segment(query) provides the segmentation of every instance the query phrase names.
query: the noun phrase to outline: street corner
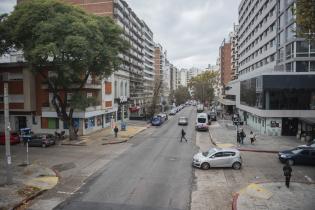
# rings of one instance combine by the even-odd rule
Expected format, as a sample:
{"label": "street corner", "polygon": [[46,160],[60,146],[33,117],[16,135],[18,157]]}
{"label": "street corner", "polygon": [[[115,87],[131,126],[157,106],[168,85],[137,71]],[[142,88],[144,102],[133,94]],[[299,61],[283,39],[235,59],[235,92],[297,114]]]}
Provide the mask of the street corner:
{"label": "street corner", "polygon": [[0,186],[0,193],[1,194],[0,201],[0,209],[15,209],[20,207],[26,203],[30,200],[33,199],[45,191],[51,189],[56,186],[59,180],[58,176],[56,174],[53,170],[43,166],[35,164],[27,166],[18,172],[15,176],[14,182],[12,185]]}
{"label": "street corner", "polygon": [[128,126],[126,131],[120,131],[118,134],[119,137],[124,138],[131,138],[144,130],[148,128],[145,126]]}
{"label": "street corner", "polygon": [[291,182],[290,188],[287,188],[283,182],[269,182],[267,183],[252,183],[238,192],[233,195],[233,200],[232,209],[234,210],[261,209],[272,209],[276,210],[287,209],[301,209],[310,210],[314,208],[315,202],[314,198],[315,190],[315,184],[294,182]]}
{"label": "street corner", "polygon": [[31,165],[25,168],[23,173],[28,176],[23,184],[27,186],[31,186],[40,190],[47,190],[51,189],[55,186],[56,186],[59,180],[58,176],[54,170],[40,165],[34,164]]}

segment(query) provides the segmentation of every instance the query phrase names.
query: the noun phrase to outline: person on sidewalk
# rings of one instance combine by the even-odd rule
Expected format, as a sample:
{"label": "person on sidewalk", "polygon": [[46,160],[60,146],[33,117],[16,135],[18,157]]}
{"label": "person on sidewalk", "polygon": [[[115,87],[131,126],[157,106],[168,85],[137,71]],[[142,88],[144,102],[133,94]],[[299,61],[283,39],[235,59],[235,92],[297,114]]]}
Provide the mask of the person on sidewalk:
{"label": "person on sidewalk", "polygon": [[255,140],[255,135],[251,130],[249,136],[251,144],[253,144],[256,139]]}
{"label": "person on sidewalk", "polygon": [[283,170],[285,178],[285,183],[287,188],[289,188],[291,175],[292,171],[292,169],[288,161],[287,161],[284,167],[283,166]]}
{"label": "person on sidewalk", "polygon": [[240,131],[237,131],[237,145],[240,145],[241,139]]}
{"label": "person on sidewalk", "polygon": [[244,131],[242,127],[240,134],[241,145],[242,144],[244,144],[244,140],[246,136],[245,132]]}
{"label": "person on sidewalk", "polygon": [[183,138],[187,143],[187,140],[185,136],[186,134],[183,128],[182,127],[181,133],[181,137],[180,142],[182,142]]}
{"label": "person on sidewalk", "polygon": [[118,130],[117,124],[114,129],[115,137],[116,139],[118,134],[119,128]]}

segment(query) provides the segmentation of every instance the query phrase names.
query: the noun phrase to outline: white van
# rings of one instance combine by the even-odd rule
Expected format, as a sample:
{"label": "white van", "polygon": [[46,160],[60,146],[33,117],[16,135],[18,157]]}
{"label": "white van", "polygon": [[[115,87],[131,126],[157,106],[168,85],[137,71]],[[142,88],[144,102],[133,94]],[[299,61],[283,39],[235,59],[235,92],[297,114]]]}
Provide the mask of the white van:
{"label": "white van", "polygon": [[207,113],[198,113],[197,116],[196,120],[196,124],[195,129],[198,130],[203,130],[207,131],[209,129],[208,126],[209,122]]}

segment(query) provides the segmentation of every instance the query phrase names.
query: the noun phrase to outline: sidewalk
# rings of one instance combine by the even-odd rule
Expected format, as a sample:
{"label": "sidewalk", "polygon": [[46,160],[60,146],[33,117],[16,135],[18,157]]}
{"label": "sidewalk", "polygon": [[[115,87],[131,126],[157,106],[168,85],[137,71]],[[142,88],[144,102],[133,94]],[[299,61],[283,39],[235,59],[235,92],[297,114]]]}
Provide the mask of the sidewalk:
{"label": "sidewalk", "polygon": [[248,137],[251,130],[247,125],[242,126],[246,134],[246,137],[243,145],[237,145],[236,138],[236,127],[232,125],[232,120],[220,120],[216,122],[213,122],[209,130],[213,142],[219,147],[236,147],[240,150],[243,151],[266,152],[276,153],[280,151],[293,148],[304,143],[291,136],[278,136],[256,135],[256,141],[251,145]]}
{"label": "sidewalk", "polygon": [[144,130],[148,127],[147,123],[144,121],[127,121],[127,126],[126,131],[121,131],[119,128],[119,130],[117,138],[115,138],[113,130],[111,127],[108,127],[98,131],[92,133],[88,135],[81,136],[80,135],[78,140],[74,141],[69,141],[69,139],[67,139],[61,142],[62,145],[82,146],[86,146],[90,144],[94,140],[98,139],[102,139],[103,141],[102,145],[113,144],[122,143],[127,141],[134,136]]}
{"label": "sidewalk", "polygon": [[[289,189],[284,186],[286,185],[282,182],[271,182],[267,183],[251,184],[244,188],[234,195],[233,200],[233,204],[232,209],[235,210],[261,209],[281,210],[286,209],[297,209],[310,210],[314,209],[315,203],[314,194],[315,196],[315,184],[305,183],[291,182]],[[300,202],[304,200],[309,202]]]}
{"label": "sidewalk", "polygon": [[[21,204],[25,202],[29,199],[41,193],[46,190],[53,188],[58,182],[58,177],[54,171],[44,166],[35,163],[31,165],[25,166],[13,165],[12,170],[14,179],[12,185],[5,185],[6,179],[6,170],[0,170],[0,209],[11,209],[17,207]],[[4,161],[1,161],[0,166],[4,169]]]}
{"label": "sidewalk", "polygon": [[[12,167],[14,184],[9,186],[2,184],[6,182],[5,163],[3,159],[0,160],[0,209],[11,209],[16,206],[25,203],[29,200],[39,196],[40,203],[31,209],[50,209],[49,205],[51,205],[51,209],[68,196],[75,192],[87,178],[110,162],[114,158],[121,154],[131,146],[130,144],[110,145],[106,144],[116,144],[128,141],[131,138],[148,127],[146,122],[130,121],[129,120],[126,131],[119,131],[118,138],[115,138],[111,128],[106,128],[100,131],[81,137],[79,141],[64,141],[54,146],[45,148],[37,147],[29,147],[31,165],[24,167],[19,166],[25,159],[25,147],[22,145],[15,145],[11,147],[12,160],[13,162]],[[0,146],[0,153],[4,152],[4,147]],[[42,191],[50,190],[42,195]]]}

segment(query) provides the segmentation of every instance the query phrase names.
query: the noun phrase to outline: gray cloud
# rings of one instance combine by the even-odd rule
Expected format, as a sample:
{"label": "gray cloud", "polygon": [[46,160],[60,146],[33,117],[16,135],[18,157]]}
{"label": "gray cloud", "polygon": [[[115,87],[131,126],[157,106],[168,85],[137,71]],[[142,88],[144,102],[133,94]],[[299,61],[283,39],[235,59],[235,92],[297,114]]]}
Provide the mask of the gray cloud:
{"label": "gray cloud", "polygon": [[[179,68],[189,68],[193,66],[204,68],[209,64],[215,64],[218,54],[219,47],[224,37],[227,37],[233,26],[233,22],[237,22],[237,11],[240,0],[126,0],[130,7],[135,11],[138,16],[146,22],[154,33],[154,37],[155,41],[161,43],[168,53],[169,60]],[[17,0],[0,0],[0,13],[6,13],[12,11]]]}
{"label": "gray cloud", "polygon": [[16,0],[0,0],[0,14],[12,12],[10,11],[13,11],[14,7],[16,4]]}
{"label": "gray cloud", "polygon": [[154,33],[154,37],[155,41],[161,43],[168,52],[169,60],[178,67],[188,68],[193,66],[200,67],[205,67],[209,64],[215,64],[218,54],[218,49],[222,41],[233,28],[233,22],[237,22],[237,11],[240,0],[126,0],[130,6],[140,18],[146,22]]}

